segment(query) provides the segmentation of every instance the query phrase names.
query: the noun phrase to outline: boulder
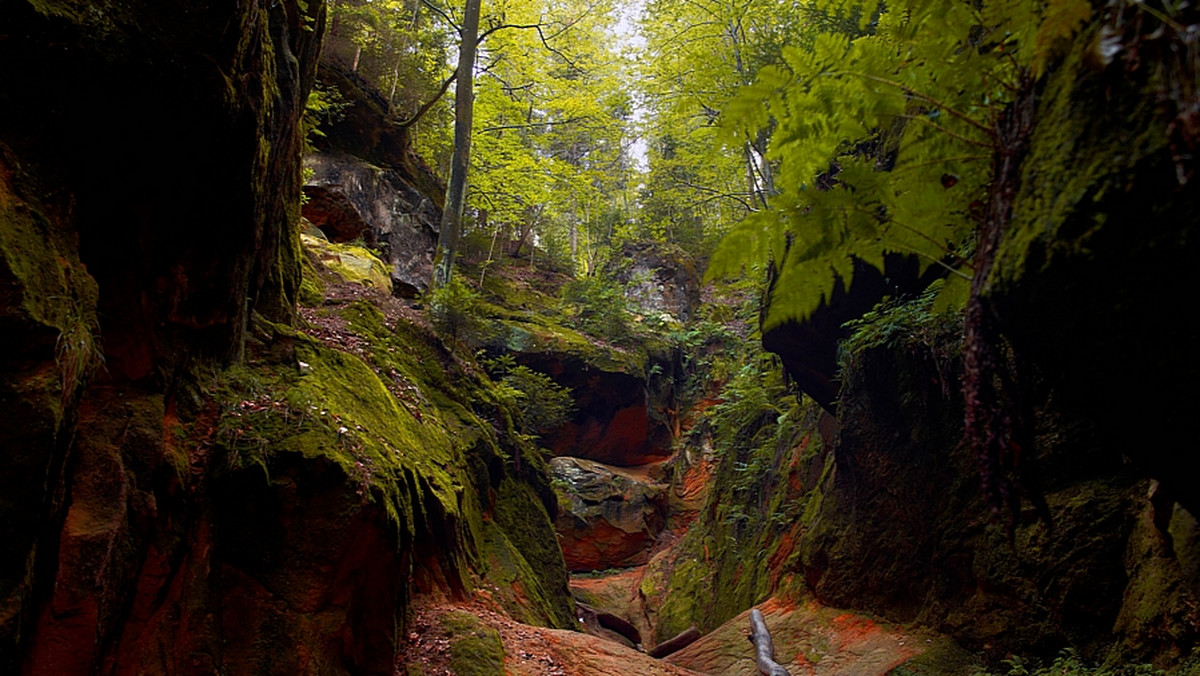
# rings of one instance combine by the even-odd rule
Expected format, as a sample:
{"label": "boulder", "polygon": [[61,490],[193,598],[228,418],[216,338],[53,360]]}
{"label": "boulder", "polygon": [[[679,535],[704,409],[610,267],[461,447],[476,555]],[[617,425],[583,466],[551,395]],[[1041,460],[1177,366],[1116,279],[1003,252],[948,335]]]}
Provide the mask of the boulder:
{"label": "boulder", "polygon": [[389,271],[395,295],[414,297],[427,289],[432,272],[434,250],[436,246],[440,209],[429,197],[419,191],[396,170],[377,166],[344,153],[313,153],[304,158],[304,167],[312,172],[303,189],[307,199],[303,207],[303,214],[334,243],[359,241],[378,250]]}
{"label": "boulder", "polygon": [[665,486],[649,481],[630,472],[589,460],[569,457],[558,457],[551,460],[550,469],[554,484],[558,487],[561,509],[555,524],[568,568],[577,572],[640,565],[648,560],[650,547],[665,525],[668,506],[668,492]]}
{"label": "boulder", "polygon": [[323,239],[307,235],[301,235],[301,241],[307,250],[322,266],[347,282],[370,287],[389,293],[393,291],[392,280],[384,263],[371,252],[362,247],[332,243]]}
{"label": "boulder", "polygon": [[646,315],[667,315],[674,321],[687,322],[699,302],[699,288],[700,276],[689,255],[681,249],[658,243],[627,244],[621,251],[622,257],[627,264],[614,271],[615,278],[624,285],[626,297],[637,310]]}

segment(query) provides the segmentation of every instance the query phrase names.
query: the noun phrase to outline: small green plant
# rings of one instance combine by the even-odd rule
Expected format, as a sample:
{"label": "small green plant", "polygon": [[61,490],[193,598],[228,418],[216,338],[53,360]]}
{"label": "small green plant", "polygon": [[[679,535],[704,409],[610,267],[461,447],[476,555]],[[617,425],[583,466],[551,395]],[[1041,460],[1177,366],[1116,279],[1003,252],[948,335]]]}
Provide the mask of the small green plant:
{"label": "small green plant", "polygon": [[463,339],[470,335],[481,335],[486,327],[480,315],[481,297],[477,292],[467,286],[457,275],[450,279],[449,283],[433,292],[430,297],[430,309],[431,319],[438,332],[455,339]]}
{"label": "small green plant", "polygon": [[344,115],[344,110],[352,104],[345,100],[337,88],[318,82],[310,92],[306,100],[300,128],[304,137],[304,152],[309,153],[315,151],[314,143],[316,139],[326,136],[319,128],[323,124],[328,124],[341,119]]}
{"label": "small green plant", "polygon": [[511,399],[519,411],[527,431],[534,434],[542,433],[553,429],[564,423],[574,411],[574,400],[570,389],[557,384],[548,375],[518,364],[511,355],[501,355],[493,359],[483,359],[484,365],[497,381],[497,387],[502,397]]}
{"label": "small green plant", "polygon": [[623,288],[613,280],[599,275],[594,275],[570,281],[562,287],[562,301],[572,309],[583,331],[597,337],[619,344],[626,342],[632,337],[628,304]]}
{"label": "small green plant", "polygon": [[1162,676],[1165,672],[1148,664],[1134,665],[1123,665],[1115,667],[1099,666],[1089,666],[1074,649],[1066,648],[1049,664],[1044,666],[1036,660],[1014,656],[1001,662],[1007,670],[994,675],[990,672],[977,672],[974,676]]}
{"label": "small green plant", "polygon": [[84,312],[78,301],[72,301],[66,318],[56,342],[55,355],[61,378],[61,399],[64,407],[95,370],[103,366],[104,360],[98,337],[99,327],[94,315]]}
{"label": "small green plant", "polygon": [[938,311],[937,299],[942,287],[942,280],[938,280],[920,295],[909,298],[886,297],[872,309],[859,318],[845,323],[842,327],[851,331],[850,336],[839,345],[839,369],[843,375],[853,370],[859,356],[868,350],[879,347],[894,348],[902,346],[923,346],[929,350],[938,369],[948,368],[959,349],[959,343],[944,340],[945,335],[961,331],[961,314],[951,311]]}

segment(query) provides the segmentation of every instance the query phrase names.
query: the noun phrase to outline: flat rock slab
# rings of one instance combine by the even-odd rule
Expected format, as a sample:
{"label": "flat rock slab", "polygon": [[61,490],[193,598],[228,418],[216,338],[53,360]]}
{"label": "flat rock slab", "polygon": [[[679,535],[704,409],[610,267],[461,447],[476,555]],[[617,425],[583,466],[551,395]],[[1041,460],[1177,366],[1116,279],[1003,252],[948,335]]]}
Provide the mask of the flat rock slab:
{"label": "flat rock slab", "polygon": [[[811,601],[794,605],[774,598],[758,606],[774,641],[776,661],[787,669],[792,676],[882,676],[925,651],[937,639],[882,623],[846,611],[823,607]],[[753,645],[747,639],[750,628],[749,609],[689,646],[667,657],[665,661],[702,673],[726,676],[758,676]]]}

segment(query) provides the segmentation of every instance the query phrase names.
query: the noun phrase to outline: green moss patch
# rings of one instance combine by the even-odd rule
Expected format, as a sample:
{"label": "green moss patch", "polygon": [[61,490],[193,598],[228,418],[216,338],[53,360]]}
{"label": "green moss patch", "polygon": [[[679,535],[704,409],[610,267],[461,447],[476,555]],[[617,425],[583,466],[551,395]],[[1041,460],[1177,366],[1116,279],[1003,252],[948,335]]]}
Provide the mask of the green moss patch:
{"label": "green moss patch", "polygon": [[[522,556],[523,561],[530,569],[526,578],[537,582],[536,587],[525,592],[530,604],[541,617],[541,622],[560,628],[573,628],[574,618],[563,556],[548,515],[539,498],[529,486],[506,478],[500,485],[495,507],[495,520],[507,535],[507,539]],[[513,565],[521,565],[522,561],[516,560]]]}
{"label": "green moss patch", "polygon": [[450,576],[469,586],[472,570],[485,586],[499,587],[501,601],[526,622],[563,627],[572,621],[565,571],[545,506],[549,487],[541,454],[514,426],[514,410],[481,368],[450,353],[428,329],[403,318],[389,318],[367,300],[320,311],[322,341],[267,322],[255,323],[255,346],[250,364],[230,368],[219,378],[219,397],[224,407],[217,434],[230,468],[258,470],[270,481],[281,454],[334,463],[364,501],[378,502],[399,531],[401,543],[422,541],[438,550]]}
{"label": "green moss patch", "polygon": [[352,244],[338,244],[307,235],[301,235],[301,240],[305,248],[315,256],[322,266],[345,281],[375,288],[390,294],[392,290],[392,284],[388,268],[375,254],[363,247]]}
{"label": "green moss patch", "polygon": [[449,634],[451,667],[456,676],[504,676],[504,646],[498,632],[482,623],[479,619],[467,613],[456,611],[448,613],[440,618],[440,625]]}

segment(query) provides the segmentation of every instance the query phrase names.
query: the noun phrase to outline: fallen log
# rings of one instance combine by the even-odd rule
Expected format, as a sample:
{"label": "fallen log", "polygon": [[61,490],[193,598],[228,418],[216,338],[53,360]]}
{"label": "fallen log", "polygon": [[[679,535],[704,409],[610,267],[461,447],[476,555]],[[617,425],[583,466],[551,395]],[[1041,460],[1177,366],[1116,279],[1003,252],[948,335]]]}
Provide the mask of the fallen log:
{"label": "fallen log", "polygon": [[756,661],[759,672],[765,676],[790,676],[789,672],[774,660],[774,645],[769,631],[766,626],[764,618],[761,612],[756,608],[751,610],[750,618],[751,632],[748,638],[754,647],[756,654]]}
{"label": "fallen log", "polygon": [[672,638],[657,645],[648,653],[651,657],[658,658],[663,658],[678,651],[694,642],[701,637],[701,633],[695,625],[678,634]]}

